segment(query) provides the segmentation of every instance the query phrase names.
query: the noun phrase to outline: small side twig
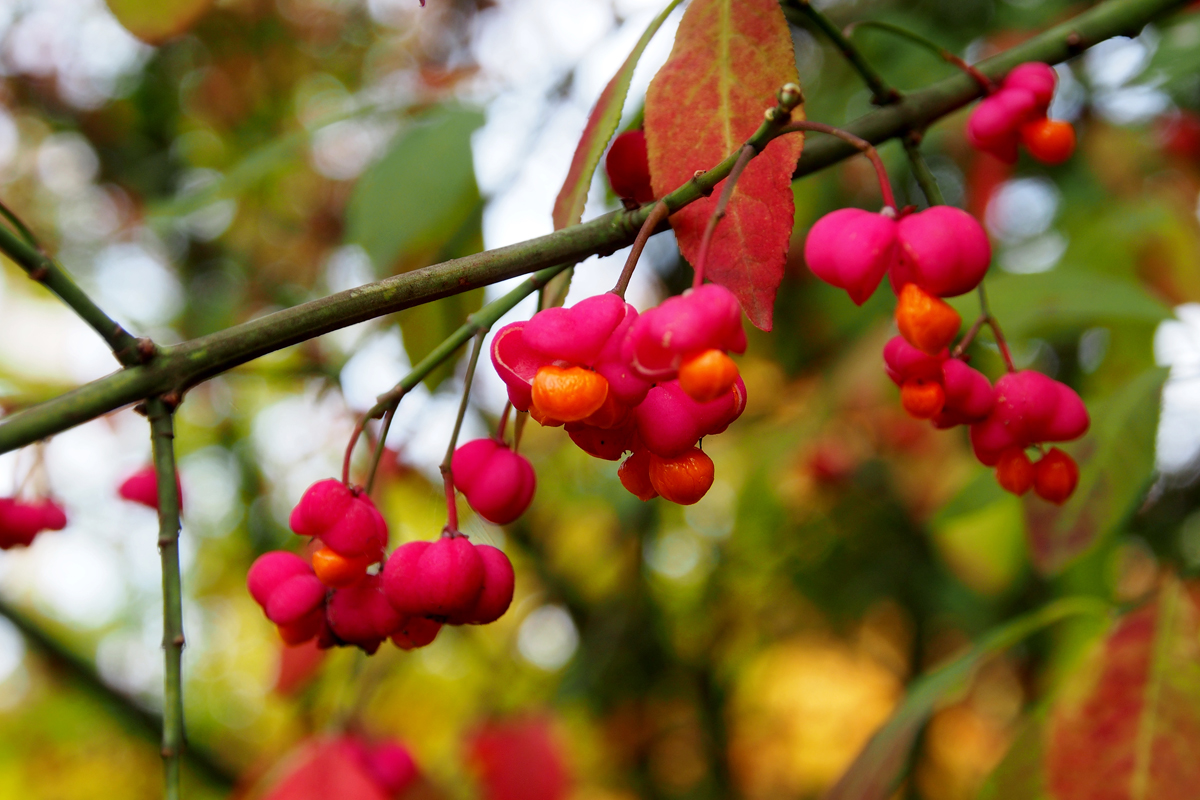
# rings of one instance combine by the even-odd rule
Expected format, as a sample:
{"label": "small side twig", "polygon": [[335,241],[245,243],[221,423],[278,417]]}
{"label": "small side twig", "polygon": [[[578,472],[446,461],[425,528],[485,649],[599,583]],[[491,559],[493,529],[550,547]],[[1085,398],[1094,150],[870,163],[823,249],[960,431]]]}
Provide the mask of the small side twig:
{"label": "small side twig", "polygon": [[468,405],[473,379],[486,331],[486,328],[476,334],[474,346],[467,366],[462,397],[454,426],[444,459],[440,467],[443,477],[446,496],[448,521],[445,529],[446,535],[453,536],[458,535],[458,517],[453,472],[451,464],[458,438]]}
{"label": "small side twig", "polygon": [[71,278],[61,265],[45,253],[30,230],[6,207],[0,206],[0,214],[17,229],[0,224],[0,250],[25,271],[30,278],[43,285],[57,296],[104,339],[119,362],[126,367],[139,365],[147,360],[143,355],[144,346],[139,348],[139,341],[101,309]]}
{"label": "small side twig", "polygon": [[819,29],[843,55],[859,74],[872,92],[872,103],[882,106],[897,102],[902,99],[902,94],[888,84],[881,74],[874,69],[853,44],[831,20],[814,7],[809,0],[785,0],[784,7],[800,13]]}
{"label": "small side twig", "polygon": [[944,196],[936,179],[929,167],[920,148],[921,134],[912,131],[902,138],[902,142],[914,176],[922,190],[930,206],[941,205],[945,204]]}
{"label": "small side twig", "polygon": [[1016,371],[1009,347],[998,322],[990,310],[984,285],[982,281],[977,288],[977,292],[983,316],[991,329],[1006,366],[1007,371],[1011,373]]}
{"label": "small side twig", "polygon": [[872,28],[893,34],[907,39],[936,54],[941,58],[973,78],[987,94],[993,93],[999,88],[994,81],[960,57],[928,38],[899,26],[886,22],[871,20],[866,20],[851,24],[844,29],[843,34],[848,39],[856,29]]}
{"label": "small side twig", "polygon": [[738,179],[757,151],[750,145],[744,145],[733,168],[724,182],[721,194],[708,221],[700,243],[694,272],[693,289],[703,285],[709,248],[717,226],[726,214],[726,209],[737,184]]}

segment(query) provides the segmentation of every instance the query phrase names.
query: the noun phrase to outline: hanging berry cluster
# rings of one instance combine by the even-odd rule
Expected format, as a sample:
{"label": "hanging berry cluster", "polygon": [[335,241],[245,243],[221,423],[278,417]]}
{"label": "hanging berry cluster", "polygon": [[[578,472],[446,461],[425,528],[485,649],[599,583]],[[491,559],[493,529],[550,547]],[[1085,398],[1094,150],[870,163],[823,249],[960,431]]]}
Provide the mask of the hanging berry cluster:
{"label": "hanging berry cluster", "polygon": [[641,315],[614,292],[587,298],[571,308],[545,308],[528,321],[512,323],[498,331],[491,348],[492,363],[507,387],[511,404],[546,426],[563,426],[573,442],[591,456],[615,462],[630,453],[618,473],[623,486],[644,501],[657,496],[685,506],[699,501],[713,484],[714,463],[697,445],[704,436],[721,433],[745,410],[746,389],[728,352],[743,353],[746,345],[738,301],[726,288],[708,283],[665,302]]}
{"label": "hanging berry cluster", "polygon": [[248,589],[287,644],[296,645],[316,638],[319,646],[353,645],[373,654],[386,638],[405,651],[432,643],[443,624],[485,624],[501,617],[511,602],[515,580],[511,563],[502,552],[488,545],[475,545],[450,525],[437,542],[414,542],[401,546],[388,558],[385,553],[389,533],[383,517],[365,492],[329,478],[310,486],[292,513],[289,525],[296,534],[311,537],[322,545],[311,554],[311,561],[291,552],[272,551],[257,558],[247,576]]}
{"label": "hanging berry cluster", "polygon": [[[871,297],[886,273],[897,296],[895,319],[900,334],[886,344],[883,354],[887,375],[900,388],[901,404],[910,417],[930,421],[940,430],[967,424],[976,457],[986,466],[995,467],[998,482],[1006,490],[1022,496],[1032,488],[1041,498],[1060,505],[1073,494],[1080,474],[1072,457],[1055,447],[1045,452],[1044,443],[1071,441],[1083,435],[1089,426],[1087,410],[1078,395],[1067,386],[1035,371],[1015,371],[994,319],[985,314],[952,353],[949,348],[961,330],[961,317],[943,298],[965,294],[979,286],[991,262],[991,249],[986,233],[974,217],[958,208],[938,205],[921,212],[895,211],[882,173],[886,206],[878,214],[858,209],[840,209],[815,222],[805,244],[805,259],[816,277],[846,291],[858,306]],[[1041,132],[1048,126],[1070,125],[1046,121],[1045,114],[1054,90],[1055,72],[1045,64],[1031,63],[1015,68],[998,91],[979,104],[967,127],[973,144],[1006,160],[1015,160],[1018,139],[1035,157],[1053,164],[1066,158],[1075,144],[1070,132],[1070,147],[1048,146]],[[962,352],[983,322],[993,326],[1009,371],[993,386],[986,376],[969,366]],[[1027,454],[1031,449],[1042,456],[1034,463]]]}
{"label": "hanging berry cluster", "polygon": [[1047,164],[1058,164],[1067,160],[1074,151],[1076,139],[1072,126],[1067,122],[1047,119],[1047,112],[1056,86],[1057,76],[1053,68],[1041,62],[1029,62],[1014,68],[1006,77],[998,90],[982,101],[970,116],[967,126],[967,136],[972,145],[1008,163],[1016,162],[1020,143],[1036,159]]}

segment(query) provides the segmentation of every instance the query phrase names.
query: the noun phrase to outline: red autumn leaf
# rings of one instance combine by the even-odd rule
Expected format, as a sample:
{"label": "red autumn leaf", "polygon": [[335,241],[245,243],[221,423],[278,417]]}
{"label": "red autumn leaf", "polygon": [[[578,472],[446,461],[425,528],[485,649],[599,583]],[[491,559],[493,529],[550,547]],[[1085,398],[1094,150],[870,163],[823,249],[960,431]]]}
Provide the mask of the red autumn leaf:
{"label": "red autumn leaf", "polygon": [[603,90],[590,115],[572,160],[567,177],[556,199],[553,211],[553,222],[556,230],[577,224],[581,221],[592,178],[608,143],[617,127],[635,68],[642,54],[654,35],[681,0],[671,0],[661,13],[654,18],[625,61]]}
{"label": "red autumn leaf", "polygon": [[1052,709],[1045,745],[1046,784],[1054,800],[1141,800],[1194,797],[1200,782],[1200,612],[1193,593],[1173,579],[1167,582],[1153,602],[1123,617],[1074,677]]}
{"label": "red autumn leaf", "polygon": [[347,797],[356,800],[389,800],[387,795],[370,774],[351,748],[341,739],[309,740],[292,754],[283,768],[284,773],[261,800],[342,800]]}
{"label": "red autumn leaf", "polygon": [[468,744],[469,759],[479,771],[483,800],[565,800],[571,790],[571,778],[561,746],[555,738],[549,720],[535,717],[486,724],[472,736]]}
{"label": "red autumn leaf", "polygon": [[[791,35],[777,0],[694,0],[683,16],[670,58],[652,81],[646,99],[645,122],[653,189],[658,197],[686,183],[696,171],[709,169],[740,147],[760,126],[765,110],[776,104],[776,91],[787,82],[799,83]],[[771,330],[775,295],[782,278],[795,213],[790,178],[802,150],[802,137],[794,134],[776,139],[750,163],[740,179],[712,243],[705,277],[734,291],[751,322],[763,330]],[[720,194],[720,184],[711,196],[690,204],[670,218],[683,255],[694,264],[704,229]],[[795,118],[803,118],[802,109],[796,109]]]}

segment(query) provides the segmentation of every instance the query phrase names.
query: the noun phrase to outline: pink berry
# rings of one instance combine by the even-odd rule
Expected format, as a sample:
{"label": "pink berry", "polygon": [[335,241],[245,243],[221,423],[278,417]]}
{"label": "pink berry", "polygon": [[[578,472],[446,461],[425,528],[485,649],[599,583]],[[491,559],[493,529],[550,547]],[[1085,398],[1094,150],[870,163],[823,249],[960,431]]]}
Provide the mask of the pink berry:
{"label": "pink berry", "polygon": [[472,508],[484,518],[496,524],[508,524],[518,518],[529,506],[536,488],[536,476],[529,461],[494,439],[479,439],[464,444],[455,451],[451,464],[456,488],[464,494]]}
{"label": "pink berry", "polygon": [[347,557],[369,557],[375,559],[381,558],[388,539],[387,525],[367,495],[356,492],[335,479],[326,479],[313,484],[304,494],[291,514],[290,525],[295,534],[319,538],[325,545],[340,555]]}
{"label": "pink berry", "polygon": [[1057,74],[1053,68],[1047,64],[1040,62],[1026,62],[1016,67],[1010,71],[1003,81],[1001,91],[1006,92],[1016,89],[1026,90],[1032,94],[1038,106],[1040,114],[1044,114],[1052,99],[1057,81]]}
{"label": "pink berry", "polygon": [[[141,504],[156,510],[159,509],[157,483],[157,476],[154,466],[150,465],[145,467],[131,475],[122,483],[118,490],[118,494],[124,499]],[[183,497],[182,488],[176,476],[181,511],[183,504]]]}
{"label": "pink berry", "polygon": [[388,560],[382,573],[384,592],[392,606],[403,616],[427,616],[439,620],[469,612],[483,590],[484,566],[475,548],[465,536],[447,536],[432,542],[412,542],[399,547]]}
{"label": "pink berry", "polygon": [[419,773],[414,760],[409,750],[397,742],[383,741],[368,749],[365,760],[368,770],[385,791],[392,796],[397,796],[411,785],[417,778]]}
{"label": "pink berry", "polygon": [[897,293],[910,281],[928,293],[941,297],[949,297],[963,294],[975,288],[982,280],[990,264],[992,251],[986,233],[976,219],[966,212],[952,206],[935,206],[906,217],[898,223],[899,260],[891,273],[891,282]]}
{"label": "pink berry", "polygon": [[897,256],[896,241],[897,229],[895,220],[891,217],[854,208],[844,208],[825,215],[812,226],[805,243],[805,260],[812,272],[820,279],[836,287],[846,290],[856,305],[861,305],[873,294],[883,277],[893,265]]}
{"label": "pink berry", "polygon": [[972,146],[989,153],[1008,164],[1017,161],[1017,148],[1019,141],[1019,130],[1021,126],[1039,115],[1037,98],[1031,92],[1020,89],[999,92],[985,99],[973,111],[967,123],[967,137]]}
{"label": "pink berry", "polygon": [[312,568],[303,558],[293,553],[284,551],[272,551],[259,556],[251,566],[247,574],[247,584],[250,594],[259,605],[265,608],[272,592],[286,580],[299,575],[314,575]]}
{"label": "pink berry", "polygon": [[523,327],[522,336],[528,346],[553,360],[565,361],[574,365],[591,366],[618,325],[626,318],[626,305],[623,299],[611,292],[590,297],[569,308],[549,308],[536,313]]}
{"label": "pink berry", "polygon": [[986,466],[995,466],[1005,450],[1023,448],[1039,443],[1069,441],[1083,435],[1090,424],[1084,403],[1073,390],[1063,384],[1035,371],[1024,370],[1002,376],[994,386],[995,404],[987,419],[971,426],[971,441],[977,458]]}
{"label": "pink berry", "polygon": [[746,338],[742,325],[740,305],[732,293],[718,284],[706,284],[682,295],[670,298],[641,315],[633,322],[623,343],[621,355],[635,373],[648,380],[660,381],[674,378],[685,356],[710,349],[739,353],[745,352]]}
{"label": "pink berry", "polygon": [[930,355],[908,343],[902,336],[895,336],[886,343],[883,352],[885,368],[890,379],[899,387],[911,380],[941,381],[943,362],[950,357],[948,351],[944,350],[938,355]]}
{"label": "pink berry", "polygon": [[296,575],[282,581],[270,592],[265,608],[266,617],[278,625],[285,626],[296,622],[322,604],[326,595],[326,587],[313,575]]}
{"label": "pink berry", "polygon": [[373,654],[381,642],[396,632],[402,620],[401,616],[394,610],[381,591],[381,577],[377,575],[367,575],[358,583],[334,590],[328,602],[327,617],[330,627],[340,640],[359,646],[369,654]]}
{"label": "pink berry", "polygon": [[596,458],[612,461],[620,460],[624,452],[632,449],[636,433],[636,423],[631,420],[621,427],[607,429],[594,426],[581,422],[566,424],[565,429],[572,441],[583,451]]}
{"label": "pink berry", "polygon": [[473,607],[467,611],[448,620],[449,624],[487,624],[500,618],[510,606],[514,591],[514,572],[510,560],[503,552],[489,545],[476,545],[475,549],[482,562],[484,573],[483,588]]}
{"label": "pink berry", "polygon": [[651,386],[650,381],[637,374],[622,355],[623,343],[639,315],[632,305],[625,304],[625,316],[618,324],[594,362],[594,369],[608,381],[610,395],[613,399],[627,407],[634,407],[644,399]]}
{"label": "pink berry", "polygon": [[992,386],[987,377],[957,358],[950,358],[942,363],[942,383],[945,395],[945,402],[942,410],[932,421],[937,428],[948,428],[958,425],[975,423],[987,418],[993,407],[995,400]]}
{"label": "pink berry", "polygon": [[440,622],[425,617],[413,616],[403,619],[391,639],[394,645],[406,651],[426,646],[435,639],[442,626]]}

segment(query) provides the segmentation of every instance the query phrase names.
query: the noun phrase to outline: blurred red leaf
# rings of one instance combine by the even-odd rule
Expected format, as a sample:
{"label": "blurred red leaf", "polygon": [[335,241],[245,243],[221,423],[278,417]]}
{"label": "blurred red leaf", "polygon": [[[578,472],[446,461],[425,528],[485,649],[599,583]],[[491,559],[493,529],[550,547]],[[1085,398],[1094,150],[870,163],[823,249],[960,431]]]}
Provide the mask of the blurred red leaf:
{"label": "blurred red leaf", "polygon": [[295,646],[290,646],[281,643],[279,668],[274,691],[285,695],[290,694],[306,686],[315,675],[329,651],[320,649],[317,644],[317,639]]}
{"label": "blurred red leaf", "polygon": [[372,777],[354,751],[341,739],[310,740],[293,753],[284,767],[285,772],[261,800],[385,800],[389,800],[388,796]]}
{"label": "blurred red leaf", "polygon": [[1133,800],[1195,797],[1200,783],[1200,614],[1193,592],[1173,579],[1166,582],[1153,602],[1123,617],[1066,686],[1051,713],[1046,741],[1046,783],[1056,800]]}
{"label": "blurred red leaf", "polygon": [[[775,94],[784,83],[799,82],[789,27],[776,0],[694,0],[683,16],[670,57],[651,83],[646,100],[645,124],[653,188],[659,197],[689,181],[697,170],[707,170],[736,150],[760,126],[765,110],[776,104]],[[772,142],[749,165],[740,178],[725,216],[713,239],[705,277],[734,291],[751,322],[763,330],[771,330],[775,294],[781,281],[794,219],[791,177],[804,143],[799,135],[787,135]],[[693,203],[670,217],[682,254],[694,264],[703,232],[720,192],[720,184],[711,196]]]}
{"label": "blurred red leaf", "polygon": [[595,170],[619,122],[634,70],[642,54],[654,35],[681,0],[671,0],[664,10],[654,18],[627,58],[603,90],[590,115],[572,160],[567,177],[556,199],[553,212],[553,222],[556,230],[580,223]]}
{"label": "blurred red leaf", "polygon": [[571,780],[562,748],[554,737],[549,720],[542,718],[525,718],[487,724],[472,737],[468,747],[471,761],[479,768],[484,800],[563,800],[570,792]]}

